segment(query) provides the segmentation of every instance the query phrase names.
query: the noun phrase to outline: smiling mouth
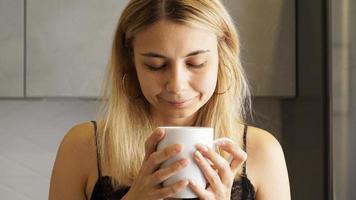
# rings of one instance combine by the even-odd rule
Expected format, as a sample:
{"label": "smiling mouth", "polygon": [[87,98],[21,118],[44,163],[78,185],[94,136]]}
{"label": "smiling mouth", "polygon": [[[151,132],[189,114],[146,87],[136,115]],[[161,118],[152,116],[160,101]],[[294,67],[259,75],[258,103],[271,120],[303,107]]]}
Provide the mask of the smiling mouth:
{"label": "smiling mouth", "polygon": [[169,103],[176,104],[181,104],[191,100],[192,99],[187,99],[189,100],[175,101],[168,101]]}
{"label": "smiling mouth", "polygon": [[195,97],[185,100],[174,101],[170,101],[163,99],[165,101],[171,105],[178,108],[182,108],[188,105],[194,98]]}

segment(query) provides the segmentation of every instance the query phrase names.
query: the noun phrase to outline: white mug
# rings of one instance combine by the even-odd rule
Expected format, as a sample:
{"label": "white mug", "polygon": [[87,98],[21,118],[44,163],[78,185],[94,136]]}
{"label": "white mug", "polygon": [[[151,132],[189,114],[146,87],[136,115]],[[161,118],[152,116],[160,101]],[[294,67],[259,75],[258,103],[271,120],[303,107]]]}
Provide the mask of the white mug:
{"label": "white mug", "polygon": [[[159,143],[156,150],[160,150],[170,145],[180,143],[184,145],[183,150],[179,153],[166,161],[159,168],[163,168],[182,158],[188,158],[189,163],[186,167],[167,179],[163,182],[163,186],[168,186],[173,184],[181,180],[193,179],[201,188],[206,188],[207,182],[202,171],[196,163],[193,157],[194,152],[197,150],[195,146],[197,144],[203,144],[215,150],[216,150],[216,145],[219,141],[224,140],[231,140],[227,138],[219,138],[214,141],[214,132],[213,128],[205,127],[198,127],[176,126],[169,127],[159,127],[165,130],[165,136]],[[182,190],[171,197],[178,198],[197,198],[196,194],[187,186]],[[231,155],[230,157],[227,162],[231,162]],[[207,161],[211,163],[208,159]]]}

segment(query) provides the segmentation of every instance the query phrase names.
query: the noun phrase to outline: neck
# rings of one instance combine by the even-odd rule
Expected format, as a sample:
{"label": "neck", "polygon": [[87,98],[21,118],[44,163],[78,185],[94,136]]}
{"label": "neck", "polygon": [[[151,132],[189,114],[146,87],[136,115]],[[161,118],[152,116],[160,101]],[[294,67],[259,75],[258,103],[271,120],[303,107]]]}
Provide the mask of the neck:
{"label": "neck", "polygon": [[155,127],[164,126],[194,126],[198,115],[196,113],[191,116],[179,118],[169,117],[158,115],[151,115],[153,116],[153,120]]}

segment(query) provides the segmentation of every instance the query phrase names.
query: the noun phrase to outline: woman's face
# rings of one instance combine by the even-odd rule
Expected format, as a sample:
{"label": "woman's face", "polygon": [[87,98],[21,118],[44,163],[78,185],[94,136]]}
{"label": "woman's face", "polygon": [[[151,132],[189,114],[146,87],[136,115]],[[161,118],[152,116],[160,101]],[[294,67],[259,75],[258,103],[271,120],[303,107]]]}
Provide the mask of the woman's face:
{"label": "woman's face", "polygon": [[133,44],[134,54],[134,61],[140,86],[143,94],[150,104],[150,110],[158,124],[165,125],[185,125],[193,123],[195,119],[197,111],[208,101],[213,94],[215,89],[217,80],[218,64],[217,37],[214,33],[201,29],[194,28],[166,20],[160,20],[135,36]]}

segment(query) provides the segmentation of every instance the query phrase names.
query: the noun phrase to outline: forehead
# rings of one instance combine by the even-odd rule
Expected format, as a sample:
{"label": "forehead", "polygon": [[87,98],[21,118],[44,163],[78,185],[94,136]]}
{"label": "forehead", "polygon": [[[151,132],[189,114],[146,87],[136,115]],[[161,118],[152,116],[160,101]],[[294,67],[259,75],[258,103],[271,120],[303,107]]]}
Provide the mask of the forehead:
{"label": "forehead", "polygon": [[217,39],[215,34],[211,31],[177,23],[168,20],[162,19],[147,28],[139,33],[134,37],[134,42],[133,44],[135,52],[139,50],[141,54],[143,51],[154,51],[163,53],[174,56],[182,55],[189,52],[199,49],[209,49],[212,51],[216,51],[217,47]]}

